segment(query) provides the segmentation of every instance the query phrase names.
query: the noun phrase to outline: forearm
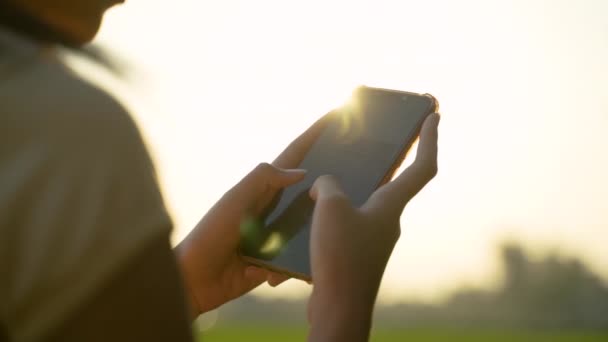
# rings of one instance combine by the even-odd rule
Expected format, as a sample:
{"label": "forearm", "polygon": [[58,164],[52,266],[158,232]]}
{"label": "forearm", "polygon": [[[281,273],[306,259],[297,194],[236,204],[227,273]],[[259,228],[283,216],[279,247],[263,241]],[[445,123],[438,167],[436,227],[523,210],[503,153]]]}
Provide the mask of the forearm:
{"label": "forearm", "polygon": [[322,295],[314,292],[311,297],[309,311],[310,330],[308,341],[313,342],[346,341],[360,342],[358,341],[368,341],[372,323],[372,318],[375,296],[365,295],[349,295],[345,293],[334,295]]}

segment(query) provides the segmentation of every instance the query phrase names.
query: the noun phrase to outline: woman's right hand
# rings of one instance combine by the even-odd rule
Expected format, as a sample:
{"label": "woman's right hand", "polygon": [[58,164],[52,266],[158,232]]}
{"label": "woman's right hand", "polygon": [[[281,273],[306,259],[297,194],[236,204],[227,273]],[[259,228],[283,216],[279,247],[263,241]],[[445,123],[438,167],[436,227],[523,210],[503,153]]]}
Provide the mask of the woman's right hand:
{"label": "woman's right hand", "polygon": [[368,341],[371,319],[377,292],[387,263],[400,233],[400,217],[406,204],[434,177],[437,171],[437,128],[440,114],[432,114],[425,121],[421,130],[420,139],[416,159],[405,171],[394,180],[384,185],[372,194],[367,202],[359,208],[353,207],[335,179],[329,175],[318,178],[309,193],[316,203],[313,218],[311,237],[311,269],[314,285],[308,308],[311,327],[309,339],[313,341]]}

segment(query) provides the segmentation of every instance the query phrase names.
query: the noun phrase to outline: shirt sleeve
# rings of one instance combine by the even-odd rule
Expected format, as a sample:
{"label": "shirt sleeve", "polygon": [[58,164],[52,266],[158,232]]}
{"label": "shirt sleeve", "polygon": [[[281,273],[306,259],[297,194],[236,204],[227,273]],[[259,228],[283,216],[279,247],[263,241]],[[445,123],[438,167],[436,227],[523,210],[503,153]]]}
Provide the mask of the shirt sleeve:
{"label": "shirt sleeve", "polygon": [[35,105],[24,102],[3,114],[3,145],[0,149],[0,269],[3,278],[0,284],[1,316],[13,341],[33,341],[42,339],[82,306],[151,241],[170,234],[171,222],[165,208],[151,160],[137,127],[123,108],[102,92],[88,85],[80,84],[70,94],[70,104],[67,108],[65,99],[48,95],[48,88],[35,86],[27,93],[36,99]]}

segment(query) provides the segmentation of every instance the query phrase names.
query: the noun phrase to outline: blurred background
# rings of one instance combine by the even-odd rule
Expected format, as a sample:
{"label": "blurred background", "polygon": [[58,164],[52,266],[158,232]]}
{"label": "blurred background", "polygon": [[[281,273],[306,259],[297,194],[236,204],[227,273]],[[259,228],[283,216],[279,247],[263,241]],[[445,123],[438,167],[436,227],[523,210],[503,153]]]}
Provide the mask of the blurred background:
{"label": "blurred background", "polygon": [[[608,2],[602,0],[566,1],[549,0],[367,1],[132,0],[108,12],[96,43],[112,56],[120,70],[118,75],[76,57],[71,62],[86,75],[122,100],[132,111],[144,132],[158,167],[165,196],[176,225],[173,241],[178,242],[211,206],[229,188],[259,162],[272,160],[286,145],[318,117],[343,102],[358,84],[433,94],[441,104],[439,176],[410,203],[402,219],[403,233],[384,277],[373,338],[378,341],[417,339],[507,340],[520,339],[608,340],[608,152]],[[306,336],[305,300],[311,288],[293,279],[277,288],[260,287],[253,294],[199,318],[194,327],[205,341],[260,340],[283,340]]]}

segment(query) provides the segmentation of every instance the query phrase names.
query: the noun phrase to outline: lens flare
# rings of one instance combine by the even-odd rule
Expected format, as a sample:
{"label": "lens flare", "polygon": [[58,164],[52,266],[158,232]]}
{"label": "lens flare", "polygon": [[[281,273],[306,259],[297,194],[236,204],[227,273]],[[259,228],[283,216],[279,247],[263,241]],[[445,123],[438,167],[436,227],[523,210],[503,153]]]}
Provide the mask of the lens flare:
{"label": "lens flare", "polygon": [[348,143],[358,138],[362,134],[364,125],[361,104],[355,93],[352,98],[340,108],[339,123],[338,122],[339,128],[338,130],[339,136],[343,143]]}
{"label": "lens flare", "polygon": [[260,249],[260,252],[265,255],[274,255],[278,253],[284,245],[285,241],[281,234],[278,232],[272,232],[269,236],[263,245]]}
{"label": "lens flare", "polygon": [[254,217],[245,217],[241,222],[240,226],[240,230],[241,240],[245,247],[249,249],[254,248],[262,243],[263,238],[261,232],[262,225],[260,221]]}

